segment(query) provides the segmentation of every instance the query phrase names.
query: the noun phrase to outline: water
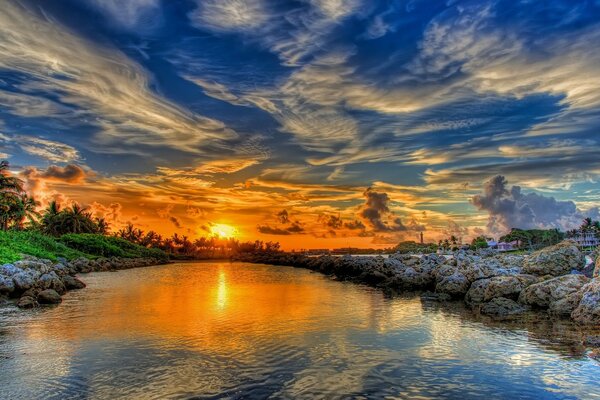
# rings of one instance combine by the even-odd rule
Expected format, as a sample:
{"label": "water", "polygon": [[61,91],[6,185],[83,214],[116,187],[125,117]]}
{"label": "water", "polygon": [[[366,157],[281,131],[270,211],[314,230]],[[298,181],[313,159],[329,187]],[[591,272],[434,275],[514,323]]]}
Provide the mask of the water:
{"label": "water", "polygon": [[571,398],[600,399],[600,364],[588,357],[580,343],[583,332],[565,323],[557,324],[535,319],[510,325],[475,319],[460,306],[423,305],[418,297],[387,299],[377,290],[349,283],[337,282],[305,270],[282,267],[220,262],[160,266],[119,272],[82,275],[89,288],[67,294],[62,305],[26,313],[11,307],[0,309],[0,399],[73,398],[102,399],[223,398],[484,398]]}

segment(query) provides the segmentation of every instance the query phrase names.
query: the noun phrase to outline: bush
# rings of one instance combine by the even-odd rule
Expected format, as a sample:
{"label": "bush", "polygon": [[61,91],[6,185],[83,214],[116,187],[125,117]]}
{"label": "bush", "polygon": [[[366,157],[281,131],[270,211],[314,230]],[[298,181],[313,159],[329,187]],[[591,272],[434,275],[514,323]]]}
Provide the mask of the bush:
{"label": "bush", "polygon": [[0,231],[0,264],[13,262],[21,259],[23,254],[54,261],[60,257],[70,260],[82,257],[90,259],[101,257],[112,257],[137,258],[141,257],[154,258],[163,261],[169,260],[167,254],[157,249],[149,249],[129,242],[119,238],[94,234],[67,234],[58,239],[35,231]]}
{"label": "bush", "polygon": [[50,237],[37,232],[29,231],[0,231],[0,263],[7,263],[16,261],[22,258],[21,255],[25,254],[40,258],[49,259],[55,261],[60,257],[68,259],[72,259],[80,257],[92,257],[88,254],[71,248],[57,241]]}
{"label": "bush", "polygon": [[163,251],[156,249],[149,249],[122,239],[110,236],[106,236],[95,234],[65,234],[59,240],[61,243],[73,249],[100,257],[122,257],[127,258],[150,257],[156,258],[161,260],[165,260],[169,257]]}

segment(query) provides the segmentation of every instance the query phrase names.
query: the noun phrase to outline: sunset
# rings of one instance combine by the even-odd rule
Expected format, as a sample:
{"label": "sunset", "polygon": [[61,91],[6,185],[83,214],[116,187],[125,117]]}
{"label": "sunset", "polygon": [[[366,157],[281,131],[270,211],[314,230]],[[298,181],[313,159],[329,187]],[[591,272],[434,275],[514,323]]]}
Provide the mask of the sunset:
{"label": "sunset", "polygon": [[[0,326],[0,369],[0,398],[493,398],[599,398],[600,338],[600,2],[592,0],[54,0],[4,0],[0,9]],[[479,358],[478,342],[485,344],[489,364]],[[115,379],[105,381],[102,370],[111,371]],[[127,355],[141,362],[137,373]],[[178,380],[165,383],[177,370]]]}

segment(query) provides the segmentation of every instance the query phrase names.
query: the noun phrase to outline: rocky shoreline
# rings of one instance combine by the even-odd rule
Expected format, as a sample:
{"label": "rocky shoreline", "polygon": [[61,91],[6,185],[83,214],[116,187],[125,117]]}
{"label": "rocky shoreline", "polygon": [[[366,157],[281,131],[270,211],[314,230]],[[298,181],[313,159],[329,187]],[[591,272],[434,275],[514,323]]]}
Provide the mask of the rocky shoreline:
{"label": "rocky shoreline", "polygon": [[597,263],[586,266],[585,255],[570,241],[564,241],[554,246],[548,247],[526,256],[505,254],[490,251],[474,252],[459,251],[448,257],[431,254],[419,256],[395,253],[388,258],[367,256],[328,256],[312,257],[290,253],[248,254],[237,257],[239,261],[304,268],[345,280],[380,288],[390,295],[419,291],[424,299],[439,301],[462,300],[472,309],[481,314],[498,318],[508,318],[531,311],[542,311],[558,318],[569,318],[581,325],[600,326],[600,257],[594,254]]}
{"label": "rocky shoreline", "polygon": [[153,258],[121,258],[117,257],[105,258],[100,258],[93,260],[82,258],[70,261],[59,259],[55,262],[48,260],[25,256],[22,260],[0,266],[0,303],[14,301],[18,307],[26,309],[51,304],[59,304],[62,300],[61,296],[70,290],[83,289],[86,285],[75,275],[83,273],[120,270],[161,264],[165,264],[165,261]]}

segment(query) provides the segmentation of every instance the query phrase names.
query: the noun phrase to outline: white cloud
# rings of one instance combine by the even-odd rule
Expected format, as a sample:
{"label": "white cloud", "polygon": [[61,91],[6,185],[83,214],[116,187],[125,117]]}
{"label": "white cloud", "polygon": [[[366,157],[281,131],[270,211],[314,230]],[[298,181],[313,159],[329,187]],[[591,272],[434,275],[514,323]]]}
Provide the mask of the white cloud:
{"label": "white cloud", "polygon": [[48,161],[62,163],[66,163],[80,160],[81,158],[79,151],[71,146],[60,142],[44,139],[37,137],[22,135],[17,135],[11,139],[21,150],[28,154],[39,157]]}
{"label": "white cloud", "polygon": [[143,145],[168,147],[188,152],[201,153],[203,145],[223,145],[225,140],[237,138],[237,134],[219,121],[194,114],[156,95],[149,89],[150,79],[143,69],[116,49],[97,46],[77,36],[54,21],[46,19],[40,15],[15,3],[3,4],[3,11],[0,15],[0,68],[19,72],[28,76],[28,81],[17,88],[27,95],[31,92],[58,95],[61,102],[82,108],[90,121],[102,128],[95,141],[102,147],[122,148],[123,144],[134,146]]}
{"label": "white cloud", "polygon": [[125,1],[119,0],[86,0],[90,5],[100,11],[116,25],[124,29],[131,30],[147,30],[156,25],[160,19],[160,0],[129,0]]}
{"label": "white cloud", "polygon": [[270,17],[270,14],[265,3],[261,0],[197,0],[198,8],[189,14],[189,16],[195,26],[201,29],[207,29],[219,31],[256,30],[265,24]]}

